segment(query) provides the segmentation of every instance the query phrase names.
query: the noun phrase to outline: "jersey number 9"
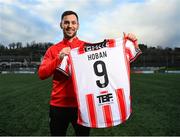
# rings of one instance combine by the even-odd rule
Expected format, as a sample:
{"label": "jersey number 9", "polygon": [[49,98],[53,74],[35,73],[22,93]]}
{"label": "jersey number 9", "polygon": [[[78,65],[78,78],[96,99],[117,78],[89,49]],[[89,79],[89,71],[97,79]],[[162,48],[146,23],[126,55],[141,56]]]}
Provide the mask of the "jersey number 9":
{"label": "jersey number 9", "polygon": [[[95,74],[98,76],[104,76],[104,82],[102,83],[101,84],[100,80],[97,80],[96,82],[97,86],[101,88],[105,88],[109,83],[107,72],[105,63],[102,61],[96,61],[93,66]],[[102,69],[98,69],[98,66],[101,66]]]}

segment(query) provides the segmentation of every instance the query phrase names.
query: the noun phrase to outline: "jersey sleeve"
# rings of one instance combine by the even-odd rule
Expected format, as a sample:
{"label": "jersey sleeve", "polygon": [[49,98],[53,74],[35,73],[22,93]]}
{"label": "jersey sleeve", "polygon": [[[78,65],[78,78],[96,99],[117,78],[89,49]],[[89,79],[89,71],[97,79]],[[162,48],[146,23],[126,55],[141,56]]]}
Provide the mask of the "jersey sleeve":
{"label": "jersey sleeve", "polygon": [[62,61],[58,66],[56,69],[63,73],[65,75],[69,77],[71,74],[71,70],[69,61],[69,57],[68,56],[64,56],[63,60]]}
{"label": "jersey sleeve", "polygon": [[127,58],[128,59],[130,63],[137,59],[138,56],[142,53],[137,43],[137,41],[135,42],[133,42],[129,40],[127,40],[125,44],[125,50]]}

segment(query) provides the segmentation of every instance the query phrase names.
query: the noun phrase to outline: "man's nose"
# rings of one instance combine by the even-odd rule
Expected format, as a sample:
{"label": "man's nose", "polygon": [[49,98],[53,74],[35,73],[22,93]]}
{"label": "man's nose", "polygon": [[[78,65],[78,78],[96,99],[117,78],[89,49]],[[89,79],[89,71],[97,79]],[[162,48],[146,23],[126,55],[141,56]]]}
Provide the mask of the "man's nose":
{"label": "man's nose", "polygon": [[69,22],[68,27],[72,27],[72,23],[70,23]]}

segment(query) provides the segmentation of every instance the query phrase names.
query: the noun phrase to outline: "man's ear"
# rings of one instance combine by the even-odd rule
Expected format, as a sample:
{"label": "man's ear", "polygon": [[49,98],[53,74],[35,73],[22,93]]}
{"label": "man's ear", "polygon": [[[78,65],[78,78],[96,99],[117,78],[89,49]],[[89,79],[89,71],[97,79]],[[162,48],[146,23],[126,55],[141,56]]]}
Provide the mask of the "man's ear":
{"label": "man's ear", "polygon": [[62,30],[62,22],[60,22],[60,27]]}
{"label": "man's ear", "polygon": [[77,31],[79,28],[79,23],[78,21],[78,26]]}

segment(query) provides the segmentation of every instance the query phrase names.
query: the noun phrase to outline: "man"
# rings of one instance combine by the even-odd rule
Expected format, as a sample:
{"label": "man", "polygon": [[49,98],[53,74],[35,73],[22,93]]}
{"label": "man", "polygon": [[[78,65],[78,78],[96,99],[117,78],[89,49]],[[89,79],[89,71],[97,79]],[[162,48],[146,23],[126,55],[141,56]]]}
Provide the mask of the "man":
{"label": "man", "polygon": [[64,56],[70,53],[70,49],[75,48],[84,44],[84,42],[78,39],[76,35],[77,35],[77,31],[79,27],[78,15],[75,12],[71,11],[66,11],[62,14],[61,19],[60,26],[63,31],[64,39],[60,42],[50,47],[45,54],[44,58],[39,68],[38,74],[40,78],[42,80],[47,78],[51,76],[53,76],[53,84],[50,103],[50,114],[49,112],[50,120],[50,129],[51,135],[56,136],[60,135],[65,136],[69,123],[72,123],[76,135],[79,136],[83,135],[84,136],[88,136],[90,131],[91,130],[87,127],[82,126],[77,124],[77,100],[76,100],[74,91],[73,87],[72,78],[68,78],[56,69],[61,63]]}
{"label": "man", "polygon": [[[88,136],[90,131],[90,128],[82,126],[77,124],[77,101],[75,95],[75,91],[74,93],[72,78],[70,77],[66,77],[63,73],[59,72],[57,68],[61,63],[64,57],[64,56],[69,54],[71,49],[74,48],[82,46],[85,42],[82,41],[77,38],[76,34],[79,27],[78,15],[75,12],[71,11],[66,11],[62,14],[61,19],[60,26],[63,31],[64,39],[60,42],[52,46],[47,50],[45,54],[42,62],[39,68],[38,74],[40,79],[45,79],[53,75],[53,84],[50,103],[50,129],[51,135],[56,136],[60,135],[65,136],[69,123],[72,123],[73,127],[75,130],[75,134],[78,136],[82,135],[84,136]],[[131,34],[127,34],[129,35],[124,34],[124,36],[133,41],[136,41],[136,37]]]}

